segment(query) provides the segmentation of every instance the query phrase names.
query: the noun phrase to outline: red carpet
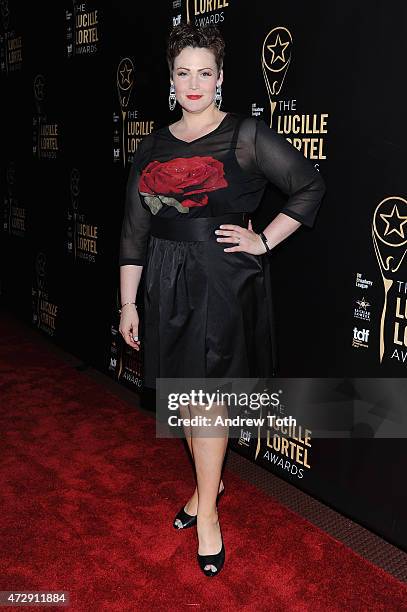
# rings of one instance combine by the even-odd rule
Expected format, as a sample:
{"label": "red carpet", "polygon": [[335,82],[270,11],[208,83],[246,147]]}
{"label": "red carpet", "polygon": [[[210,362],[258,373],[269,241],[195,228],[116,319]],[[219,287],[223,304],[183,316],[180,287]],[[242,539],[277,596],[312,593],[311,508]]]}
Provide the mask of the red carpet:
{"label": "red carpet", "polygon": [[[176,533],[171,524],[174,514],[193,489],[192,471],[181,440],[155,440],[155,422],[98,386],[90,377],[73,369],[49,351],[27,339],[17,326],[6,330],[1,323],[0,365],[1,373],[1,509],[0,590],[68,590],[71,598],[70,611],[198,610],[287,611],[407,611],[407,587],[292,512],[226,470],[224,479],[226,491],[218,506],[228,558],[220,576],[211,579],[202,575],[195,559],[197,544],[195,529]],[[42,607],[45,611],[68,608]]]}

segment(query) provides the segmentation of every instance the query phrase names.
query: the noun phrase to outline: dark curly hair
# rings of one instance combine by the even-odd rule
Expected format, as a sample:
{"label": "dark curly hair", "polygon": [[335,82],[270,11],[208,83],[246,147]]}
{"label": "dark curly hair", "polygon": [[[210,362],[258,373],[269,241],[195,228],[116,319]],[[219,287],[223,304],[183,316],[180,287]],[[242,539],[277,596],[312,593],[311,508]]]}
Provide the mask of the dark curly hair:
{"label": "dark curly hair", "polygon": [[195,47],[206,48],[210,50],[214,53],[216,63],[219,73],[223,66],[223,61],[225,53],[225,42],[218,28],[211,24],[201,26],[197,26],[192,23],[181,23],[172,29],[168,39],[166,56],[171,77],[174,69],[174,60],[183,49],[188,46]]}

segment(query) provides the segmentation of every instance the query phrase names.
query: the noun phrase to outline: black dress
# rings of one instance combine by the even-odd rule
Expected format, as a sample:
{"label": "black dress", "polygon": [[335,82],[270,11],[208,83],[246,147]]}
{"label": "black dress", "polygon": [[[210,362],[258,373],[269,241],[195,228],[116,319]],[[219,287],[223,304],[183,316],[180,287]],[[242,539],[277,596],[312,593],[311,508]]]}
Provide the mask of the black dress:
{"label": "black dress", "polygon": [[[216,234],[209,240],[162,239],[151,234],[154,223],[168,224],[180,228],[199,223],[190,219],[219,217],[231,213],[252,213],[257,208],[269,180],[289,196],[281,211],[308,226],[313,226],[325,188],[323,179],[309,160],[262,120],[228,112],[215,130],[188,143],[173,136],[168,127],[156,130],[143,139],[137,150],[128,178],[124,216],[120,241],[119,265],[142,265],[145,284],[144,315],[140,321],[145,386],[156,388],[156,378],[258,377],[267,378],[274,374],[274,356],[273,327],[267,255],[254,255],[244,252],[224,252],[232,243],[216,242]],[[247,227],[247,214],[240,225]]]}

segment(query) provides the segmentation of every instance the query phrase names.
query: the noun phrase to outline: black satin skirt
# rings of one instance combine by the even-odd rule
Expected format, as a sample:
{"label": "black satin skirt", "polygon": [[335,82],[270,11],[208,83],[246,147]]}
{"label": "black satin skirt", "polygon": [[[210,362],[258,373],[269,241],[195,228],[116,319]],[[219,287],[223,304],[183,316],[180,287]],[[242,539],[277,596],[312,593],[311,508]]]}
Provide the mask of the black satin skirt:
{"label": "black satin skirt", "polygon": [[217,242],[215,231],[223,222],[247,227],[247,215],[243,213],[232,213],[218,217],[171,220],[153,216],[144,275],[144,314],[140,322],[144,379],[144,387],[156,389],[156,378],[216,378],[223,377],[246,378],[258,377],[267,378],[275,375],[276,358],[269,257],[241,252],[224,252],[223,248],[232,247],[233,243]]}

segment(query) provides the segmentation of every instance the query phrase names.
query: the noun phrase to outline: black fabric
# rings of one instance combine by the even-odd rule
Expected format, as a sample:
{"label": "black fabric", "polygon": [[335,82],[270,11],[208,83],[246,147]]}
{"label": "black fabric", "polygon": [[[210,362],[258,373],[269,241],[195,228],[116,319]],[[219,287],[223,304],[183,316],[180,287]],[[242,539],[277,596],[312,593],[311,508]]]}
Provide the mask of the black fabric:
{"label": "black fabric", "polygon": [[[325,188],[323,179],[311,163],[282,136],[267,126],[264,120],[229,112],[217,128],[208,134],[189,143],[174,137],[167,126],[153,132],[143,139],[137,150],[128,178],[124,216],[120,240],[119,265],[145,265],[151,215],[156,214],[165,218],[204,217],[220,215],[232,212],[252,212],[258,207],[268,181],[272,182],[289,197],[281,211],[309,227],[313,226]],[[182,211],[182,203],[188,182],[207,195],[207,205],[195,205]],[[214,188],[205,191],[210,173],[204,162],[209,158],[220,163],[225,185],[221,187],[215,183]],[[145,171],[145,176],[155,194],[145,192],[143,197],[139,192],[140,175],[155,161],[156,165],[152,170],[162,167],[161,178],[170,180],[159,183],[153,172]],[[203,179],[203,184],[195,183],[192,173],[184,169],[181,161],[192,158],[203,160],[198,167],[198,180]],[[168,174],[180,169],[183,181],[171,180]],[[198,200],[200,194],[194,193],[191,198]],[[165,167],[166,162],[170,162],[170,167]],[[165,201],[171,200],[171,206]],[[174,199],[179,206],[177,210]]]}
{"label": "black fabric", "polygon": [[223,252],[224,245],[215,239],[204,241],[172,241],[151,236],[145,272],[144,315],[141,319],[141,341],[143,348],[144,385],[155,389],[157,377],[183,378],[194,377],[273,377],[273,350],[263,263],[263,257],[241,252],[227,254]]}
{"label": "black fabric", "polygon": [[156,216],[152,217],[150,233],[153,236],[170,240],[197,241],[201,241],[213,239],[214,231],[218,228],[220,224],[232,224],[247,228],[248,220],[246,213],[230,213],[225,215],[214,217],[206,217],[190,219],[189,222],[184,221],[181,223],[176,219],[166,219]]}
{"label": "black fabric", "polygon": [[129,172],[126,188],[126,195],[124,215],[120,240],[119,261],[119,265],[144,265],[145,261],[145,254],[147,247],[151,218],[151,212],[143,204],[138,189],[140,174],[143,166],[143,162],[146,163],[150,156],[154,139],[150,136],[143,139],[139,145]]}
{"label": "black fabric", "polygon": [[[324,190],[324,182],[311,163],[281,136],[260,120],[229,112],[214,131],[188,143],[173,136],[168,127],[157,130],[144,139],[136,154],[128,179],[125,210],[120,243],[120,265],[144,265],[145,271],[144,315],[140,320],[145,386],[155,388],[157,377],[187,378],[192,377],[270,377],[275,374],[276,356],[270,277],[269,257],[241,252],[225,253],[223,249],[233,245],[217,242],[215,233],[209,240],[190,240],[188,229],[193,220],[218,217],[232,213],[251,213],[257,208],[268,182],[272,182],[289,196],[282,212],[309,226],[313,226]],[[169,240],[165,233],[165,221],[169,228],[175,224],[179,227]],[[164,232],[159,238],[151,231],[153,223]]]}

